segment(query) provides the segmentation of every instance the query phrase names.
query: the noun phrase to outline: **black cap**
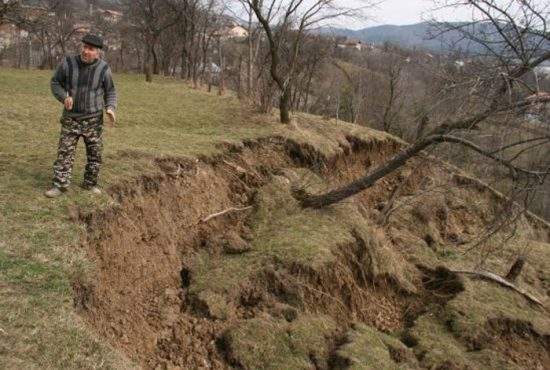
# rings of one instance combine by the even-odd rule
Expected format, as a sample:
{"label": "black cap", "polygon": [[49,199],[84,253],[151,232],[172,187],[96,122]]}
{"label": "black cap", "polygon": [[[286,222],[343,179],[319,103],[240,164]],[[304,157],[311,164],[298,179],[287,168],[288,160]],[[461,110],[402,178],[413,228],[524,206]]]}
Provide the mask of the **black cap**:
{"label": "black cap", "polygon": [[104,45],[103,44],[103,38],[97,35],[90,34],[86,34],[82,39],[82,42],[89,45],[102,49]]}

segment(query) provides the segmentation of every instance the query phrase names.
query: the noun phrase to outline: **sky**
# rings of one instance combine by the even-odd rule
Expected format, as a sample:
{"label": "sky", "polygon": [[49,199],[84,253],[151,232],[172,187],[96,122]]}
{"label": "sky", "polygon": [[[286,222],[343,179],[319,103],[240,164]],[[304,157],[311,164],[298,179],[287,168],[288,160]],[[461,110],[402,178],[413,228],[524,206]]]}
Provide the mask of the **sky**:
{"label": "sky", "polygon": [[[351,28],[355,29],[381,25],[402,25],[413,24],[429,20],[435,18],[440,21],[464,21],[471,20],[475,17],[470,7],[465,7],[437,9],[436,3],[445,3],[445,0],[379,0],[382,2],[374,9],[368,11],[369,19],[346,24],[346,28]],[[547,15],[550,10],[550,2],[547,0],[532,0],[538,9],[545,8]],[[502,7],[513,4],[514,0],[498,0],[497,2]],[[348,4],[358,3],[361,0],[341,0]]]}
{"label": "sky", "polygon": [[[367,19],[353,20],[347,18],[341,21],[333,20],[331,26],[355,29],[387,24],[396,25],[402,25],[418,23],[428,19],[433,12],[434,4],[434,0],[366,0],[380,3],[374,8],[370,9],[366,12]],[[438,19],[448,21],[458,21],[471,19],[471,13],[467,10],[462,9],[458,10],[451,10],[447,9],[442,11],[437,12]],[[364,4],[363,0],[336,0],[337,4],[349,7],[358,7]],[[229,6],[229,8],[233,8],[234,14],[239,15],[240,6]],[[237,0],[229,0],[228,3],[233,5],[237,3]],[[284,3],[286,0],[276,0]],[[309,1],[315,0],[306,0],[305,5]]]}
{"label": "sky", "polygon": [[[434,5],[433,1],[427,0],[385,0],[382,4],[378,5],[376,9],[369,11],[372,19],[363,22],[362,27],[369,26],[386,24],[397,25],[402,25],[418,23],[428,19],[431,16]],[[437,17],[447,21],[457,21],[471,19],[471,15],[470,11],[464,9],[460,10],[455,9],[453,10],[446,9],[437,12]],[[362,25],[356,25],[360,27]]]}
{"label": "sky", "polygon": [[[446,0],[336,0],[336,3],[346,7],[357,7],[365,4],[364,1],[374,1],[380,3],[366,12],[367,19],[353,20],[349,18],[341,20],[332,20],[330,24],[321,24],[352,29],[358,29],[381,25],[405,25],[418,23],[430,20],[434,18],[439,21],[465,21],[477,18],[473,13],[471,7],[464,6],[451,8],[438,8],[436,4],[441,4],[446,2]],[[531,0],[539,7],[545,7],[545,11],[549,14],[550,8],[550,4],[549,0]],[[501,7],[514,3],[518,0],[497,0]],[[284,3],[290,0],[275,0],[275,1]],[[312,2],[315,0],[305,0],[305,4]]]}

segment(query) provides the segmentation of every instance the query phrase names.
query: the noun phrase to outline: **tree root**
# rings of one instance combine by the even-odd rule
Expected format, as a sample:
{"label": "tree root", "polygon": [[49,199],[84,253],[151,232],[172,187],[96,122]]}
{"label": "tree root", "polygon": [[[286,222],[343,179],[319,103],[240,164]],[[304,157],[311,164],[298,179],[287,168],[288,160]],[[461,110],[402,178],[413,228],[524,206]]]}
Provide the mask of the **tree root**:
{"label": "tree root", "polygon": [[199,223],[205,223],[214,218],[219,217],[228,213],[244,211],[252,208],[252,206],[248,206],[248,207],[241,208],[231,207],[220,212],[212,214],[202,219],[201,219]]}
{"label": "tree root", "polygon": [[536,304],[544,308],[544,304],[536,297],[530,293],[518,287],[512,283],[498,275],[490,272],[480,270],[476,271],[464,270],[450,270],[453,272],[458,274],[462,274],[471,275],[483,278],[494,282],[503,286],[511,289],[523,296],[531,302]]}

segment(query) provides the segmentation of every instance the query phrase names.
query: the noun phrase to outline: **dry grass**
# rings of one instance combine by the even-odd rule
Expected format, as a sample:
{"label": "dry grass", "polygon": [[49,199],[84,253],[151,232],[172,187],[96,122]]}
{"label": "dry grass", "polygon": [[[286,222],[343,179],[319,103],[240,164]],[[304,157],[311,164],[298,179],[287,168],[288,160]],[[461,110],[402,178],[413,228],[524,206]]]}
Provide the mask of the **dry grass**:
{"label": "dry grass", "polygon": [[[204,360],[205,340],[213,347],[212,335],[193,339],[195,312],[180,316],[181,264],[187,262],[191,278],[185,292],[203,302],[215,322],[203,317],[213,331],[239,317],[225,336],[233,360],[247,368],[307,368],[315,359],[322,368],[333,354],[336,338],[355,321],[362,321],[386,333],[403,329],[406,306],[412,296],[423,304],[421,277],[415,263],[433,268],[439,265],[469,267],[484,251],[462,254],[469,245],[456,242],[478,232],[502,202],[482,186],[460,188],[438,196],[425,191],[428,186],[448,186],[453,180],[448,168],[436,167],[418,172],[416,180],[396,202],[399,206],[386,226],[375,225],[376,204],[386,201],[399,176],[385,179],[364,194],[323,210],[302,209],[292,195],[293,189],[305,187],[314,193],[351,179],[398,148],[398,141],[382,133],[341,122],[328,122],[301,113],[290,127],[275,126],[273,116],[258,117],[230,96],[221,98],[191,89],[176,81],[158,78],[156,83],[147,86],[139,76],[115,76],[120,92],[119,127],[107,129],[103,186],[136,194],[126,197],[92,197],[76,186],[65,197],[51,201],[41,195],[49,184],[58,133],[57,117],[60,108],[48,91],[49,72],[0,70],[0,114],[6,129],[0,144],[0,368],[126,368],[134,365],[103,343],[107,337],[136,358],[152,356],[150,365],[155,366],[159,322],[140,315],[156,306],[162,317],[159,324],[182,329],[179,339],[192,338],[201,351],[197,361]],[[548,324],[548,316],[533,312],[520,297],[486,283],[468,282],[466,291],[453,298],[445,311],[439,306],[418,318],[408,333],[418,344],[415,349],[422,365],[438,367],[453,356],[460,365],[480,361],[495,369],[503,358],[490,351],[466,354],[471,338],[497,307],[499,315],[526,321],[535,318],[537,329]],[[233,143],[260,136],[276,136],[288,145],[277,154],[265,141],[230,158],[247,169],[254,191],[246,194],[236,191],[235,166],[201,162],[193,179],[154,181],[159,173],[158,157],[166,167],[192,156],[210,156],[221,152],[221,141]],[[537,260],[529,263],[519,281],[541,293],[548,290],[548,245],[534,244],[535,234],[548,229],[523,218],[519,237],[506,245],[497,240],[491,243],[496,252],[487,259],[487,267],[496,268],[526,243]],[[356,359],[355,365],[395,361],[397,355],[411,355],[396,339],[365,325],[351,329],[340,354],[342,360]],[[71,282],[80,281],[95,290],[98,301],[86,318],[106,337],[98,340],[73,311]],[[224,254],[211,236],[233,228],[249,236],[250,251],[242,254]],[[202,217],[240,203],[255,205],[251,212],[214,220],[191,230]],[[79,245],[86,234],[85,226],[77,222],[79,211],[95,214],[87,240],[90,254],[104,264],[92,265]],[[362,145],[360,154],[345,161],[342,154],[350,152],[351,138]],[[81,144],[76,165],[74,183],[82,181],[83,149]],[[157,191],[147,191],[137,176],[148,174]],[[291,318],[275,314],[281,304],[292,311]],[[289,152],[308,169],[299,167],[287,157]],[[323,173],[328,160],[336,158],[329,168],[336,173]],[[425,173],[434,177],[434,184],[424,184]],[[457,316],[474,306],[472,314]],[[367,345],[374,349],[368,353],[360,350]],[[130,327],[131,338],[123,338]],[[425,240],[431,234],[432,245]]]}
{"label": "dry grass", "polygon": [[311,369],[313,363],[322,368],[327,368],[327,361],[332,343],[330,339],[337,330],[337,325],[330,317],[306,316],[290,323],[284,320],[262,319],[254,319],[246,321],[229,330],[224,339],[232,360],[244,369],[268,369],[272,370],[285,369]]}
{"label": "dry grass", "polygon": [[[83,142],[79,144],[73,179],[73,186],[67,196],[54,200],[44,198],[42,193],[50,184],[59,131],[58,117],[62,108],[49,93],[50,72],[0,69],[0,118],[3,127],[0,150],[0,368],[85,368],[127,366],[127,362],[115,356],[82,326],[72,307],[71,277],[87,267],[88,263],[80,250],[75,249],[84,231],[83,226],[72,221],[74,209],[89,210],[109,205],[113,201],[107,196],[93,198],[77,186],[81,182],[85,156]],[[221,97],[193,90],[178,81],[157,78],[155,83],[147,85],[139,75],[116,75],[115,80],[119,93],[119,125],[115,128],[106,127],[104,162],[101,183],[105,188],[139,174],[157,171],[151,157],[208,155],[220,150],[214,144],[221,141],[237,142],[245,138],[267,135],[275,130],[272,124],[260,124],[254,115],[230,96]]]}
{"label": "dry grass", "polygon": [[[417,361],[412,351],[403,344],[399,339],[380,332],[373,328],[359,323],[346,334],[346,343],[339,348],[336,355],[338,363],[342,368],[353,370],[378,370],[413,369],[417,368]],[[364,350],[368,347],[368,351]]]}
{"label": "dry grass", "polygon": [[[413,350],[422,358],[421,364],[428,368],[445,362],[460,367],[499,369],[544,368],[548,362],[547,352],[548,348],[547,339],[550,333],[550,329],[547,312],[531,305],[519,295],[488,282],[465,280],[465,291],[449,302],[440,313],[428,313],[418,318],[415,325],[409,332],[418,343]],[[512,322],[512,329],[507,328],[506,322]]]}

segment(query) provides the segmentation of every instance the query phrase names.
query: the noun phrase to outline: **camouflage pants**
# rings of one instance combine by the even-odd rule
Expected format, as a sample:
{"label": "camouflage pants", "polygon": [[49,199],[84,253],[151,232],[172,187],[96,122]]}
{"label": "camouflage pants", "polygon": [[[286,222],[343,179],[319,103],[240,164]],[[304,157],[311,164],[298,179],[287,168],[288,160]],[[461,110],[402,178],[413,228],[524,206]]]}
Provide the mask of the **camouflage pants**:
{"label": "camouflage pants", "polygon": [[70,184],[72,170],[77,144],[80,137],[83,137],[86,148],[87,162],[85,170],[83,186],[88,188],[97,185],[98,176],[102,159],[102,144],[103,116],[82,120],[77,120],[66,117],[61,117],[61,130],[57,155],[53,168],[54,172],[53,185],[62,189],[66,189]]}

